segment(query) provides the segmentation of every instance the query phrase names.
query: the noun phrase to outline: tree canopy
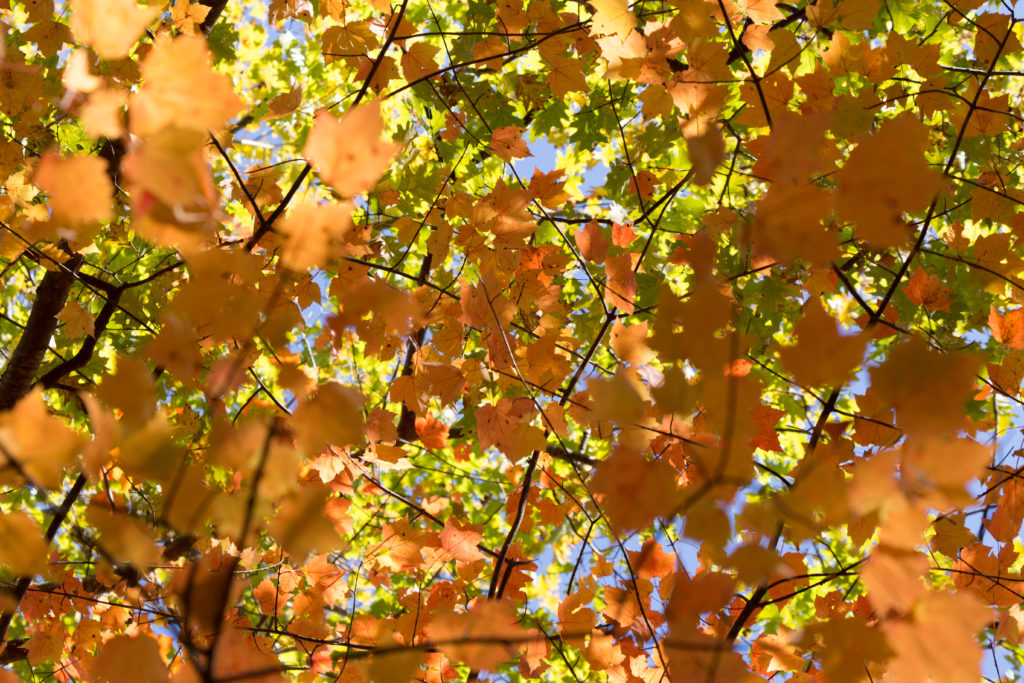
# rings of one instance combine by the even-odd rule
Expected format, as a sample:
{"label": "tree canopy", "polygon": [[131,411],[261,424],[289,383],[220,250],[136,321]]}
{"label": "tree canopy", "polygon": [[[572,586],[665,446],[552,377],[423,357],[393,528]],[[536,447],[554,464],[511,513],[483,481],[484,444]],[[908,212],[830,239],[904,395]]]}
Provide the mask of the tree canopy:
{"label": "tree canopy", "polygon": [[0,681],[455,681],[963,681],[1009,679],[1024,669],[1021,524],[1024,519],[1024,218],[1022,19],[1008,2],[973,0],[259,0],[0,0],[0,614]]}

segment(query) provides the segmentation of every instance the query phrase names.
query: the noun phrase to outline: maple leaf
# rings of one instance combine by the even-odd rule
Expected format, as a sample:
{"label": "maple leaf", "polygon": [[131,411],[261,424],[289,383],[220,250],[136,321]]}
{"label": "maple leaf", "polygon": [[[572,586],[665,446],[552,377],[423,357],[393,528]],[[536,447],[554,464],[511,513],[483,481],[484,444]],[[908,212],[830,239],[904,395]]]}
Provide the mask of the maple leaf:
{"label": "maple leaf", "polygon": [[295,111],[300,105],[302,101],[303,90],[301,84],[296,82],[292,86],[287,93],[283,93],[273,98],[268,104],[268,113],[264,116],[264,120],[280,118],[288,115]]}
{"label": "maple leaf", "polygon": [[35,181],[49,196],[54,218],[73,226],[83,223],[108,221],[112,216],[112,206],[113,186],[107,174],[105,162],[101,158],[80,156],[61,158],[53,154],[47,154],[42,159],[37,170]]}
{"label": "maple leaf", "polygon": [[[1013,78],[950,79],[948,64],[997,64],[1021,49],[1013,18],[968,0],[942,5],[821,0],[799,8],[769,0],[673,0],[654,9],[626,0],[498,2],[464,22],[459,4],[278,0],[252,10],[235,3],[26,0],[3,15],[15,43],[0,67],[0,276],[6,297],[0,324],[0,475],[5,489],[0,556],[13,586],[0,604],[5,682],[46,669],[70,680],[279,680],[284,669],[303,679],[448,682],[487,669],[498,679],[560,677],[567,663],[612,680],[976,680],[982,628],[1013,645],[1023,632],[1015,594],[1024,493],[1011,440],[986,441],[1021,421],[1002,399],[1017,400],[1024,371],[1024,321],[1017,284],[1024,265],[1020,140],[1008,134],[1022,114]],[[131,616],[171,606],[185,619],[178,630]],[[518,173],[532,146],[550,172]],[[369,654],[345,658],[325,643],[346,643]],[[311,644],[304,658],[275,642]]]}
{"label": "maple leaf", "polygon": [[724,160],[725,150],[723,138],[718,128],[710,124],[699,122],[692,125],[687,125],[684,130],[689,156],[694,172],[693,181],[699,185],[705,185],[711,182],[717,167]]}
{"label": "maple leaf", "polygon": [[604,262],[607,252],[610,243],[603,237],[602,231],[599,223],[595,221],[589,221],[576,232],[574,236],[577,245],[580,251],[587,260],[598,264]]}
{"label": "maple leaf", "polygon": [[499,127],[493,131],[489,147],[497,156],[508,163],[514,158],[519,158],[532,156],[526,144],[522,138],[525,129],[514,126]]}
{"label": "maple leaf", "polygon": [[988,324],[996,340],[1015,350],[1024,350],[1024,309],[1020,308],[1008,311],[1005,315],[1000,314],[993,305],[988,316]]}
{"label": "maple leaf", "polygon": [[935,275],[929,275],[922,269],[917,269],[903,288],[904,292],[913,303],[934,310],[939,310],[949,312],[949,308],[952,302],[949,296],[953,289],[942,284],[940,278]]}
{"label": "maple leaf", "polygon": [[635,176],[630,178],[629,191],[645,199],[649,199],[653,196],[655,187],[660,183],[657,177],[652,173],[646,170],[641,170],[636,172]]}
{"label": "maple leaf", "polygon": [[628,314],[633,312],[635,308],[634,299],[636,292],[636,280],[633,268],[633,259],[629,253],[605,259],[605,267],[608,278],[604,290],[604,300],[609,305],[617,308]]}
{"label": "maple leaf", "polygon": [[171,9],[171,16],[175,26],[180,32],[189,35],[196,33],[197,29],[205,20],[211,9],[211,7],[196,3],[194,4],[187,0],[175,0]]}
{"label": "maple leaf", "polygon": [[464,662],[475,669],[493,671],[503,662],[515,656],[524,644],[540,636],[535,631],[523,629],[516,623],[515,616],[508,604],[491,601],[479,601],[466,613],[447,612],[436,615],[426,629],[427,637],[440,644],[440,650],[457,661]]}
{"label": "maple leaf", "polygon": [[313,167],[317,169],[324,181],[343,196],[352,197],[370,189],[390,166],[401,145],[383,140],[383,121],[378,102],[360,105],[348,111],[339,120],[327,111],[320,111],[317,115],[303,151],[304,155]]}
{"label": "maple leaf", "polygon": [[675,483],[676,474],[668,464],[660,460],[648,461],[634,451],[620,448],[599,464],[591,480],[590,489],[598,496],[616,529],[627,530],[645,527],[659,515],[668,514],[673,508],[678,495]]}
{"label": "maple leaf", "polygon": [[65,332],[70,337],[74,339],[80,338],[84,336],[96,336],[95,324],[95,320],[88,310],[79,304],[74,302],[70,302],[58,313],[57,318],[65,323]]}
{"label": "maple leaf", "polygon": [[402,57],[401,62],[402,70],[406,80],[411,82],[425,77],[438,71],[436,58],[439,48],[423,41],[414,43]]}
{"label": "maple leaf", "polygon": [[961,404],[968,399],[980,361],[978,356],[967,353],[939,353],[930,349],[924,341],[916,336],[894,348],[885,363],[871,371],[872,391],[886,397],[886,402],[896,409],[898,425],[908,432],[917,435],[940,433],[953,428],[953,424],[961,414]]}
{"label": "maple leaf", "polygon": [[63,468],[68,465],[83,443],[82,437],[65,425],[61,419],[49,413],[40,388],[36,388],[16,403],[10,411],[0,413],[0,451],[8,462],[17,465],[14,469],[27,475],[33,483],[52,488],[59,486],[63,475]]}
{"label": "maple leaf", "polygon": [[162,12],[160,7],[140,7],[135,0],[75,0],[72,4],[70,23],[72,31],[80,41],[91,46],[99,56],[105,59],[117,59],[126,56],[147,26]]}
{"label": "maple leaf", "polygon": [[155,637],[148,635],[133,637],[119,634],[102,644],[97,657],[92,666],[92,674],[96,679],[118,683],[143,680],[155,683],[169,680],[169,672],[160,652],[160,644]]}
{"label": "maple leaf", "polygon": [[323,266],[339,254],[358,255],[362,252],[354,245],[344,244],[350,238],[357,242],[359,238],[353,231],[353,222],[351,216],[354,206],[351,202],[336,202],[325,205],[307,201],[295,205],[285,217],[280,226],[281,232],[286,238],[281,250],[281,261],[288,268],[298,271]]}
{"label": "maple leaf", "polygon": [[449,430],[448,426],[443,423],[438,421],[432,416],[416,417],[415,424],[416,433],[420,440],[426,448],[434,450],[441,450],[447,447]]}
{"label": "maple leaf", "polygon": [[585,92],[589,90],[589,86],[583,73],[583,65],[580,60],[560,55],[552,55],[549,59],[551,66],[546,82],[555,96],[560,98],[571,92]]}
{"label": "maple leaf", "polygon": [[4,543],[0,552],[0,562],[11,571],[20,576],[30,576],[45,572],[47,564],[47,542],[37,524],[26,512],[16,510],[0,515],[0,539]]}
{"label": "maple leaf", "polygon": [[631,34],[637,24],[637,18],[629,8],[628,0],[596,0],[592,4],[594,11],[591,27],[592,34],[599,36],[614,35],[623,40]]}
{"label": "maple leaf", "polygon": [[794,327],[794,332],[800,341],[797,345],[780,349],[779,354],[784,364],[797,382],[811,386],[833,386],[842,384],[862,361],[867,341],[863,335],[850,335],[842,334],[833,318],[826,312],[818,302],[809,302],[802,318]]}
{"label": "maple leaf", "polygon": [[463,525],[453,519],[448,519],[445,523],[444,528],[440,534],[441,546],[455,559],[462,562],[472,562],[484,556],[477,546],[482,540],[481,525]]}
{"label": "maple leaf", "polygon": [[571,199],[571,195],[564,190],[565,181],[559,181],[565,173],[564,169],[557,169],[548,173],[544,173],[535,168],[529,187],[533,197],[539,200],[546,208],[557,209],[568,200]]}
{"label": "maple leaf", "polygon": [[[914,609],[910,620],[891,620],[884,628],[886,639],[897,655],[890,664],[890,671],[902,680],[924,680],[940,677],[950,680],[968,680],[976,677],[982,653],[976,639],[976,633],[991,621],[991,612],[968,593],[929,592]],[[915,626],[929,624],[927,635]]]}
{"label": "maple leaf", "polygon": [[[131,130],[137,136],[148,136],[170,126],[207,133],[210,129],[219,130],[226,121],[242,111],[242,103],[235,94],[230,81],[226,76],[212,71],[210,54],[203,36],[194,35],[158,41],[142,62],[143,85],[131,98]],[[203,97],[195,97],[196,92],[203,92]]]}
{"label": "maple leaf", "polygon": [[[857,234],[877,249],[906,243],[906,235],[900,214],[923,209],[939,189],[940,179],[924,158],[924,150],[927,143],[927,129],[912,116],[901,116],[883,124],[880,129],[860,143],[838,174],[839,191],[836,197],[837,214],[843,220],[857,222]],[[900,149],[900,154],[892,154],[893,149]]]}
{"label": "maple leaf", "polygon": [[627,326],[617,321],[612,328],[611,339],[612,347],[616,354],[622,361],[635,365],[642,365],[656,356],[655,352],[645,343],[648,335],[648,326],[646,322],[630,326]]}

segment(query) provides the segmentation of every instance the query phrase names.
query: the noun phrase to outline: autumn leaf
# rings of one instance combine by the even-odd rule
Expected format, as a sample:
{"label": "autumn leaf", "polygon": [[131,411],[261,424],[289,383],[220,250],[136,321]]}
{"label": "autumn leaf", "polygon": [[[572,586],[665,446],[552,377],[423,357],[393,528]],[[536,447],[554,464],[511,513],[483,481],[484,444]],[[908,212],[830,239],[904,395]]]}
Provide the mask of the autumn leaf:
{"label": "autumn leaf", "polygon": [[514,158],[519,158],[532,156],[526,144],[522,138],[524,128],[513,126],[509,126],[494,129],[489,147],[497,156],[508,163]]}
{"label": "autumn leaf", "polygon": [[384,139],[383,122],[379,104],[371,103],[358,106],[348,111],[339,119],[326,111],[319,112],[315,118],[312,129],[302,152],[312,166],[317,169],[324,181],[340,194],[346,197],[352,197],[370,189],[390,166],[401,146]]}
{"label": "autumn leaf", "polygon": [[8,463],[8,475],[24,473],[33,483],[52,488],[59,486],[63,476],[63,469],[69,465],[83,443],[82,437],[67,426],[60,418],[49,413],[41,388],[36,388],[15,404],[12,410],[0,413],[0,450]]}
{"label": "autumn leaf", "polygon": [[149,24],[160,14],[162,8],[139,6],[136,0],[75,0],[72,4],[70,22],[73,33],[80,41],[90,45],[102,59],[118,59],[126,56]]}
{"label": "autumn leaf", "polygon": [[589,88],[583,70],[583,65],[580,60],[560,55],[553,55],[548,58],[551,65],[546,81],[552,92],[556,97],[562,97],[571,92],[586,92]]}
{"label": "autumn leaf", "polygon": [[480,559],[484,556],[477,546],[482,542],[481,527],[470,525],[462,525],[454,519],[450,519],[445,522],[444,528],[440,534],[440,540],[443,548],[455,559],[462,562],[470,562]]}
{"label": "autumn leaf", "polygon": [[[204,39],[200,36],[183,36],[173,40],[160,40],[146,56],[142,63],[143,86],[130,99],[132,133],[139,136],[149,136],[169,126],[203,132],[220,129],[232,117],[241,111],[243,105],[234,92],[230,80],[212,69],[211,57]],[[203,97],[195,97],[195,92],[203,92]]]}
{"label": "autumn leaf", "polygon": [[981,649],[995,642],[999,659],[1020,660],[1024,613],[1018,608],[1024,497],[1017,403],[1024,374],[1024,213],[1020,84],[1010,74],[1021,46],[1014,17],[972,0],[938,4],[854,0],[637,3],[625,0],[517,2],[272,0],[268,3],[19,0],[2,13],[8,46],[0,63],[0,435],[3,682],[53,673],[62,680],[321,680],[443,683],[468,678],[642,681],[969,681],[988,673]]}
{"label": "autumn leaf", "polygon": [[949,312],[949,308],[952,302],[949,297],[953,288],[942,285],[939,277],[935,275],[929,275],[919,268],[911,277],[908,282],[903,288],[904,292],[913,303],[930,309]]}
{"label": "autumn leaf", "polygon": [[529,187],[533,197],[537,199],[545,206],[551,209],[557,209],[572,197],[564,189],[566,182],[560,179],[564,176],[564,170],[557,170],[544,173],[535,168]]}
{"label": "autumn leaf", "polygon": [[357,245],[345,244],[353,235],[353,222],[351,216],[354,206],[349,202],[334,202],[324,205],[311,202],[303,202],[294,206],[281,223],[281,233],[286,237],[281,252],[282,263],[291,270],[300,271],[323,266],[341,254],[357,255],[362,252]]}
{"label": "autumn leaf", "polygon": [[1019,308],[1008,311],[1005,315],[1000,314],[993,305],[990,309],[988,321],[994,339],[1015,350],[1024,350],[1024,309]]}
{"label": "autumn leaf", "polygon": [[[865,138],[856,148],[838,175],[839,191],[836,197],[837,214],[841,219],[857,223],[856,233],[875,249],[905,244],[907,238],[902,221],[902,214],[924,209],[939,189],[940,181],[936,171],[927,164],[923,154],[927,143],[927,129],[913,116],[901,116],[887,122],[875,133]],[[901,153],[893,154],[893,149],[899,149]]]}
{"label": "autumn leaf", "polygon": [[580,251],[588,261],[599,264],[604,262],[610,244],[603,236],[600,224],[595,221],[590,221],[580,228],[575,234],[575,241]]}
{"label": "autumn leaf", "polygon": [[637,19],[630,9],[627,0],[597,0],[593,4],[594,14],[591,26],[592,33],[599,36],[614,35],[624,40],[633,30],[637,24]]}
{"label": "autumn leaf", "polygon": [[436,58],[439,48],[423,41],[413,44],[401,58],[402,71],[407,81],[415,81],[437,72],[438,68]]}
{"label": "autumn leaf", "polygon": [[268,112],[264,117],[265,120],[274,119],[286,116],[295,111],[301,105],[303,90],[301,84],[295,82],[288,92],[279,95],[270,100],[268,104]]}
{"label": "autumn leaf", "polygon": [[426,448],[436,450],[441,450],[447,447],[449,430],[448,426],[443,423],[438,421],[432,416],[416,417],[415,424],[416,433],[420,440]]}
{"label": "autumn leaf", "polygon": [[93,663],[92,674],[96,679],[118,683],[132,681],[144,681],[155,683],[169,680],[168,668],[160,653],[160,644],[155,637],[145,635],[134,637],[120,635],[112,638],[101,646],[98,657]]}
{"label": "autumn leaf", "polygon": [[793,328],[799,341],[797,345],[780,348],[779,353],[784,365],[798,383],[814,386],[834,386],[845,382],[856,367],[862,362],[867,340],[861,334],[843,334],[834,320],[818,302],[809,302],[802,317]]}
{"label": "autumn leaf", "polygon": [[605,265],[608,278],[604,290],[604,298],[606,303],[619,309],[626,313],[632,313],[635,308],[634,299],[636,292],[636,280],[631,256],[627,253],[618,256],[606,258]]}
{"label": "autumn leaf", "polygon": [[689,156],[694,173],[693,180],[696,185],[705,185],[710,183],[719,164],[724,160],[725,154],[724,142],[720,131],[713,125],[704,123],[693,125],[688,125],[684,130]]}
{"label": "autumn leaf", "polygon": [[49,202],[54,218],[73,226],[84,223],[108,221],[113,214],[111,202],[113,187],[107,174],[105,161],[95,157],[78,156],[61,158],[53,154],[48,154],[41,160],[34,180],[49,196]]}
{"label": "autumn leaf", "polygon": [[518,654],[522,646],[539,636],[535,631],[524,629],[517,624],[513,613],[507,604],[490,601],[480,601],[465,613],[448,612],[436,615],[426,629],[428,638],[437,643],[442,651],[457,661],[461,661],[476,669],[492,671],[500,664]]}
{"label": "autumn leaf", "polygon": [[676,473],[662,460],[648,461],[634,451],[620,448],[598,466],[591,481],[591,489],[598,497],[617,529],[622,530],[636,529],[647,525],[657,517],[671,512],[678,495],[675,483]]}
{"label": "autumn leaf", "polygon": [[[897,655],[891,663],[891,671],[903,680],[925,680],[929,678],[942,677],[952,680],[964,680],[976,677],[982,653],[976,639],[977,632],[991,621],[991,612],[969,594],[961,593],[930,592],[914,609],[909,620],[892,620],[885,627],[886,638]],[[914,626],[924,624],[931,625],[926,636]]]}
{"label": "autumn leaf", "polygon": [[0,515],[0,538],[4,542],[0,552],[0,563],[16,575],[21,576],[31,576],[45,572],[47,564],[47,543],[37,523],[27,513],[20,511],[14,511]]}
{"label": "autumn leaf", "polygon": [[74,302],[69,302],[56,317],[65,324],[65,333],[74,339],[80,338],[84,336],[95,336],[95,320],[88,310],[79,304]]}

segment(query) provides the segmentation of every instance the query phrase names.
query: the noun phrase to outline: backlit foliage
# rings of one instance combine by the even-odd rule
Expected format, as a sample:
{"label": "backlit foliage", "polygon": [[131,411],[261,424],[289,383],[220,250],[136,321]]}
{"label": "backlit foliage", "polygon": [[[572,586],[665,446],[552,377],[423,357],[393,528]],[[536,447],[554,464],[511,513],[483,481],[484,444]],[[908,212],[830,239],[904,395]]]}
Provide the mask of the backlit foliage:
{"label": "backlit foliage", "polygon": [[456,0],[0,0],[0,348],[0,638],[1,680],[441,682],[459,680],[638,681],[974,681],[1024,670],[1022,379],[1024,375],[1024,149],[1022,25],[1010,4],[977,0]]}

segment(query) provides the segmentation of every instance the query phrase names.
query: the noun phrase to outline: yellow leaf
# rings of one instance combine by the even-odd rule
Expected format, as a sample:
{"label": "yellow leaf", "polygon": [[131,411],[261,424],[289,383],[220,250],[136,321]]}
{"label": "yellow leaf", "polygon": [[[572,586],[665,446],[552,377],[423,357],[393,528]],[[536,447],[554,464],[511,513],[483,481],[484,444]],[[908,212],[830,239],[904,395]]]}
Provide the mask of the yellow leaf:
{"label": "yellow leaf", "polygon": [[206,18],[211,8],[197,2],[194,3],[189,0],[175,0],[171,10],[171,17],[175,26],[181,33],[190,35],[196,33],[197,28]]}
{"label": "yellow leaf", "polygon": [[95,336],[95,320],[88,310],[76,302],[69,302],[65,306],[57,315],[57,319],[65,323],[64,332],[72,339],[77,339],[86,336]]}
{"label": "yellow leaf", "polygon": [[141,7],[133,0],[74,0],[70,22],[71,28],[76,38],[83,43],[90,45],[101,58],[108,59],[118,59],[127,56],[143,31],[162,11],[161,6]]}
{"label": "yellow leaf", "polygon": [[627,38],[637,25],[637,20],[634,14],[630,11],[628,0],[593,0],[592,5],[594,9],[591,30],[591,35],[600,36],[616,35],[623,39]]}
{"label": "yellow leaf", "polygon": [[31,576],[45,572],[47,565],[47,544],[43,535],[36,522],[26,513],[19,511],[14,511],[0,515],[0,565],[18,576]]}
{"label": "yellow leaf", "polygon": [[131,99],[131,128],[134,135],[148,136],[170,126],[206,133],[210,129],[219,130],[228,120],[242,111],[243,105],[234,92],[229,78],[213,71],[209,52],[204,37],[196,35],[159,40],[142,63],[143,86]]}
{"label": "yellow leaf", "polygon": [[49,488],[55,488],[60,485],[63,475],[63,468],[70,464],[73,456],[77,453],[83,441],[79,435],[66,426],[60,418],[50,415],[42,396],[42,389],[37,387],[16,404],[10,412],[0,413],[0,452],[4,458],[12,458],[33,482]]}

